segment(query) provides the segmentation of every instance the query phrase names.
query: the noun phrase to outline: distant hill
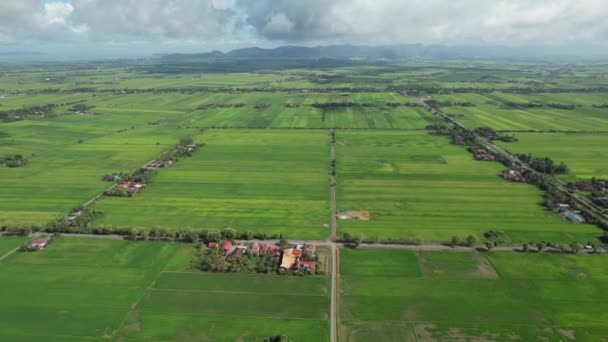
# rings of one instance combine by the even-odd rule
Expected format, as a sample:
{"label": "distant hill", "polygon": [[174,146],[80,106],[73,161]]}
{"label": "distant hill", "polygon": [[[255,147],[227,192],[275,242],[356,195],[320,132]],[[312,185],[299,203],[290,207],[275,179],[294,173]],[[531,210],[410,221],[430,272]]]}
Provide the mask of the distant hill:
{"label": "distant hill", "polygon": [[[174,61],[254,59],[307,59],[340,58],[393,59],[413,58],[436,59],[560,59],[578,58],[583,51],[581,49],[549,46],[540,49],[536,46],[457,46],[413,44],[401,45],[371,46],[345,44],[313,47],[293,46],[282,46],[268,49],[255,47],[237,49],[225,53],[220,51],[213,51],[205,53],[187,54],[166,54],[161,57],[166,61]],[[605,56],[605,48],[601,51],[595,50],[596,57]]]}

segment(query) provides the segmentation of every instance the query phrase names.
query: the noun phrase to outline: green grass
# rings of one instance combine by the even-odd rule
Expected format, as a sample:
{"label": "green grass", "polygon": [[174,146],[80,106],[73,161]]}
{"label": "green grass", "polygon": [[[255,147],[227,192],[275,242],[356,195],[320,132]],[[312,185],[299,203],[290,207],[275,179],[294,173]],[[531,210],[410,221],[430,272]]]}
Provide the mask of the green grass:
{"label": "green grass", "polygon": [[[378,333],[385,341],[446,340],[473,340],[477,339],[499,341],[510,339],[533,340],[567,340],[566,335],[574,334],[578,340],[600,340],[608,331],[603,323],[606,309],[601,299],[607,288],[601,265],[606,262],[606,256],[588,255],[582,256],[539,254],[522,254],[494,252],[488,255],[489,261],[484,255],[468,252],[426,252],[422,254],[410,251],[358,250],[348,252],[341,250],[341,263],[352,266],[346,269],[341,268],[340,341],[364,341]],[[357,265],[363,270],[368,270],[370,257],[375,259],[377,265],[391,264],[398,254],[406,254],[408,259],[418,259],[418,264],[406,263],[402,267],[416,270],[410,275],[391,274],[374,276],[360,275]],[[427,268],[429,260],[436,264],[443,264],[448,273],[418,276],[417,268]],[[480,263],[492,264],[501,278],[479,274],[472,277],[470,270],[479,267]]]}
{"label": "green grass", "polygon": [[145,191],[130,198],[106,198],[94,206],[105,214],[94,223],[99,226],[108,225],[123,227],[149,227],[216,229],[232,227],[238,230],[272,234],[280,234],[292,238],[326,238],[329,233],[328,173],[329,163],[329,139],[327,130],[311,131],[265,130],[210,130],[196,138],[207,144],[190,158],[182,160],[172,167],[158,171]]}
{"label": "green grass", "polygon": [[[104,239],[76,238],[59,238],[42,252],[17,252],[0,263],[0,298],[3,304],[0,310],[0,339],[15,341],[34,341],[42,339],[50,341],[93,341],[135,339],[159,341],[207,338],[214,341],[232,341],[241,336],[248,341],[273,335],[286,334],[296,341],[328,341],[329,329],[329,277],[292,277],[288,276],[187,273],[162,270],[175,267],[176,259],[183,259],[183,253],[192,250],[191,246],[173,243],[137,242]],[[0,240],[1,247],[6,240]]]}
{"label": "green grass", "polygon": [[[497,93],[493,93],[489,95],[471,94],[432,95],[431,98],[443,101],[454,101],[458,102],[469,101],[476,105],[471,107],[463,107],[455,106],[441,108],[444,112],[455,115],[456,120],[470,128],[483,127],[490,127],[497,130],[510,131],[527,131],[531,130],[540,131],[608,131],[608,113],[607,109],[593,108],[592,105],[600,105],[604,103],[605,94],[582,94],[578,93],[558,94],[542,94],[528,95]],[[522,103],[534,102],[546,105],[551,103],[566,104],[573,104],[577,106],[575,110],[564,110],[547,107],[535,108],[510,108],[503,105],[503,101]]]}
{"label": "green grass", "polygon": [[104,174],[112,172],[132,172],[178,142],[180,138],[193,132],[193,129],[181,129],[140,124],[142,120],[133,117],[127,122],[122,115],[111,115],[80,116],[71,115],[50,119],[27,120],[0,125],[0,156],[6,155],[21,154],[27,158],[28,164],[24,167],[16,168],[0,167],[0,185],[4,190],[0,195],[0,225],[19,224],[43,224],[55,218],[66,214],[108,188],[110,184],[100,180]]}
{"label": "green grass", "polygon": [[565,180],[588,179],[593,177],[600,178],[608,178],[608,163],[605,162],[608,157],[608,134],[560,133],[517,133],[516,137],[520,140],[516,143],[505,143],[497,142],[502,146],[514,153],[530,153],[535,156],[540,157],[549,157],[558,162],[564,162],[569,168],[569,173],[558,177]]}
{"label": "green grass", "polygon": [[512,242],[524,242],[532,240],[541,240],[559,242],[584,241],[591,240],[600,235],[599,229],[589,225],[574,225],[564,222],[559,216],[548,210],[542,204],[542,192],[532,185],[507,182],[498,176],[504,168],[500,163],[476,162],[463,146],[449,145],[447,138],[423,132],[364,132],[338,131],[337,136],[338,201],[337,206],[339,210],[369,210],[371,215],[370,221],[348,220],[338,220],[339,232],[349,232],[365,239],[402,239],[445,242],[455,235],[463,239],[472,234],[480,241],[487,230],[501,230]]}
{"label": "green grass", "polygon": [[5,255],[21,245],[22,244],[28,240],[28,238],[24,237],[0,237],[0,257],[4,256]]}

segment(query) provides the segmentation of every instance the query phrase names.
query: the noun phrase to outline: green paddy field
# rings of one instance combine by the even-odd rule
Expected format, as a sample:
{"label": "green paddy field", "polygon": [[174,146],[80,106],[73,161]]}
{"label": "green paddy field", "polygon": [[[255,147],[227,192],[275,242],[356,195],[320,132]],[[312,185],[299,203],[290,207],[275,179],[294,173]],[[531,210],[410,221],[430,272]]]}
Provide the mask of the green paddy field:
{"label": "green paddy field", "polygon": [[[191,246],[174,243],[133,242],[116,240],[75,238],[58,238],[44,251],[35,253],[17,252],[0,262],[0,290],[3,305],[0,309],[0,339],[10,341],[118,341],[136,340],[157,341],[194,341],[209,340],[215,341],[254,340],[284,333],[298,341],[327,341],[329,334],[329,277],[309,277],[303,278],[274,276],[206,274],[189,270],[188,264]],[[20,241],[1,237],[0,247],[9,242],[18,247]]]}
{"label": "green paddy field", "polygon": [[559,255],[531,253],[493,252],[486,254],[474,252],[419,252],[394,250],[342,249],[340,253],[341,268],[340,285],[340,341],[420,341],[473,340],[496,341],[516,340],[529,341],[602,341],[608,334],[606,324],[606,306],[601,298],[608,285],[602,266],[606,261],[606,256],[590,255]]}
{"label": "green paddy field", "polygon": [[159,170],[146,190],[132,198],[104,198],[93,207],[102,211],[104,216],[93,223],[97,226],[138,227],[192,228],[216,230],[229,227],[242,231],[272,234],[282,234],[291,238],[325,239],[329,234],[329,136],[327,130],[292,131],[288,130],[209,130],[197,136],[197,141],[206,143],[192,158],[184,159],[171,168]]}
{"label": "green paddy field", "polygon": [[470,234],[483,241],[483,233],[490,230],[503,231],[509,240],[516,243],[537,240],[564,242],[594,240],[600,232],[592,225],[571,225],[542,205],[542,192],[532,185],[507,182],[499,176],[504,168],[501,164],[476,161],[464,147],[449,144],[446,137],[432,135],[425,131],[401,132],[372,132],[338,131],[336,140],[338,179],[338,211],[361,210],[370,211],[370,221],[354,220],[338,220],[339,231],[359,235],[365,240],[380,240],[393,239],[446,242],[454,235],[464,239]]}

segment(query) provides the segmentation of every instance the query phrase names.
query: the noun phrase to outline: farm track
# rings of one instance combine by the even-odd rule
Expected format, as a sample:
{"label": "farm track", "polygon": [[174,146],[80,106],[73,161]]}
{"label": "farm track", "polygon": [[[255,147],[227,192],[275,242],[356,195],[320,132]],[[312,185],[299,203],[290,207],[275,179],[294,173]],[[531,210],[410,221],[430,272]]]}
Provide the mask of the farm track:
{"label": "farm track", "polygon": [[[431,107],[422,100],[405,92],[400,92],[401,95],[410,99],[424,108],[431,113],[450,123],[454,126],[461,129],[472,133],[480,145],[496,154],[505,158],[515,165],[519,166],[523,169],[532,173],[538,173],[527,164],[524,163],[514,156],[512,153],[501,147],[476,134],[458,121],[442,112],[441,110]],[[570,189],[561,181],[552,176],[546,176],[546,180],[556,189],[572,198],[582,208],[587,209],[587,213],[604,225],[608,226],[608,219],[601,209],[589,200],[578,194],[578,192]]]}

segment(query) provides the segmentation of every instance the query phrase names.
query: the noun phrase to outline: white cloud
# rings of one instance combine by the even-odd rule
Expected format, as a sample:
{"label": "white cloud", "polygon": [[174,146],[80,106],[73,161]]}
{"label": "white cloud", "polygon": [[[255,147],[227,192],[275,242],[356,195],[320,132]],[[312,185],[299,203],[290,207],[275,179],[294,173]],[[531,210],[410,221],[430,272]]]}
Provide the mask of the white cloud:
{"label": "white cloud", "polygon": [[34,42],[147,42],[153,44],[169,41],[176,45],[179,40],[191,45],[197,42],[216,42],[241,40],[244,44],[254,42],[289,42],[320,43],[346,42],[376,44],[391,43],[493,43],[497,44],[556,43],[583,41],[606,44],[608,39],[608,0],[314,0],[50,0],[0,0],[0,43]]}

